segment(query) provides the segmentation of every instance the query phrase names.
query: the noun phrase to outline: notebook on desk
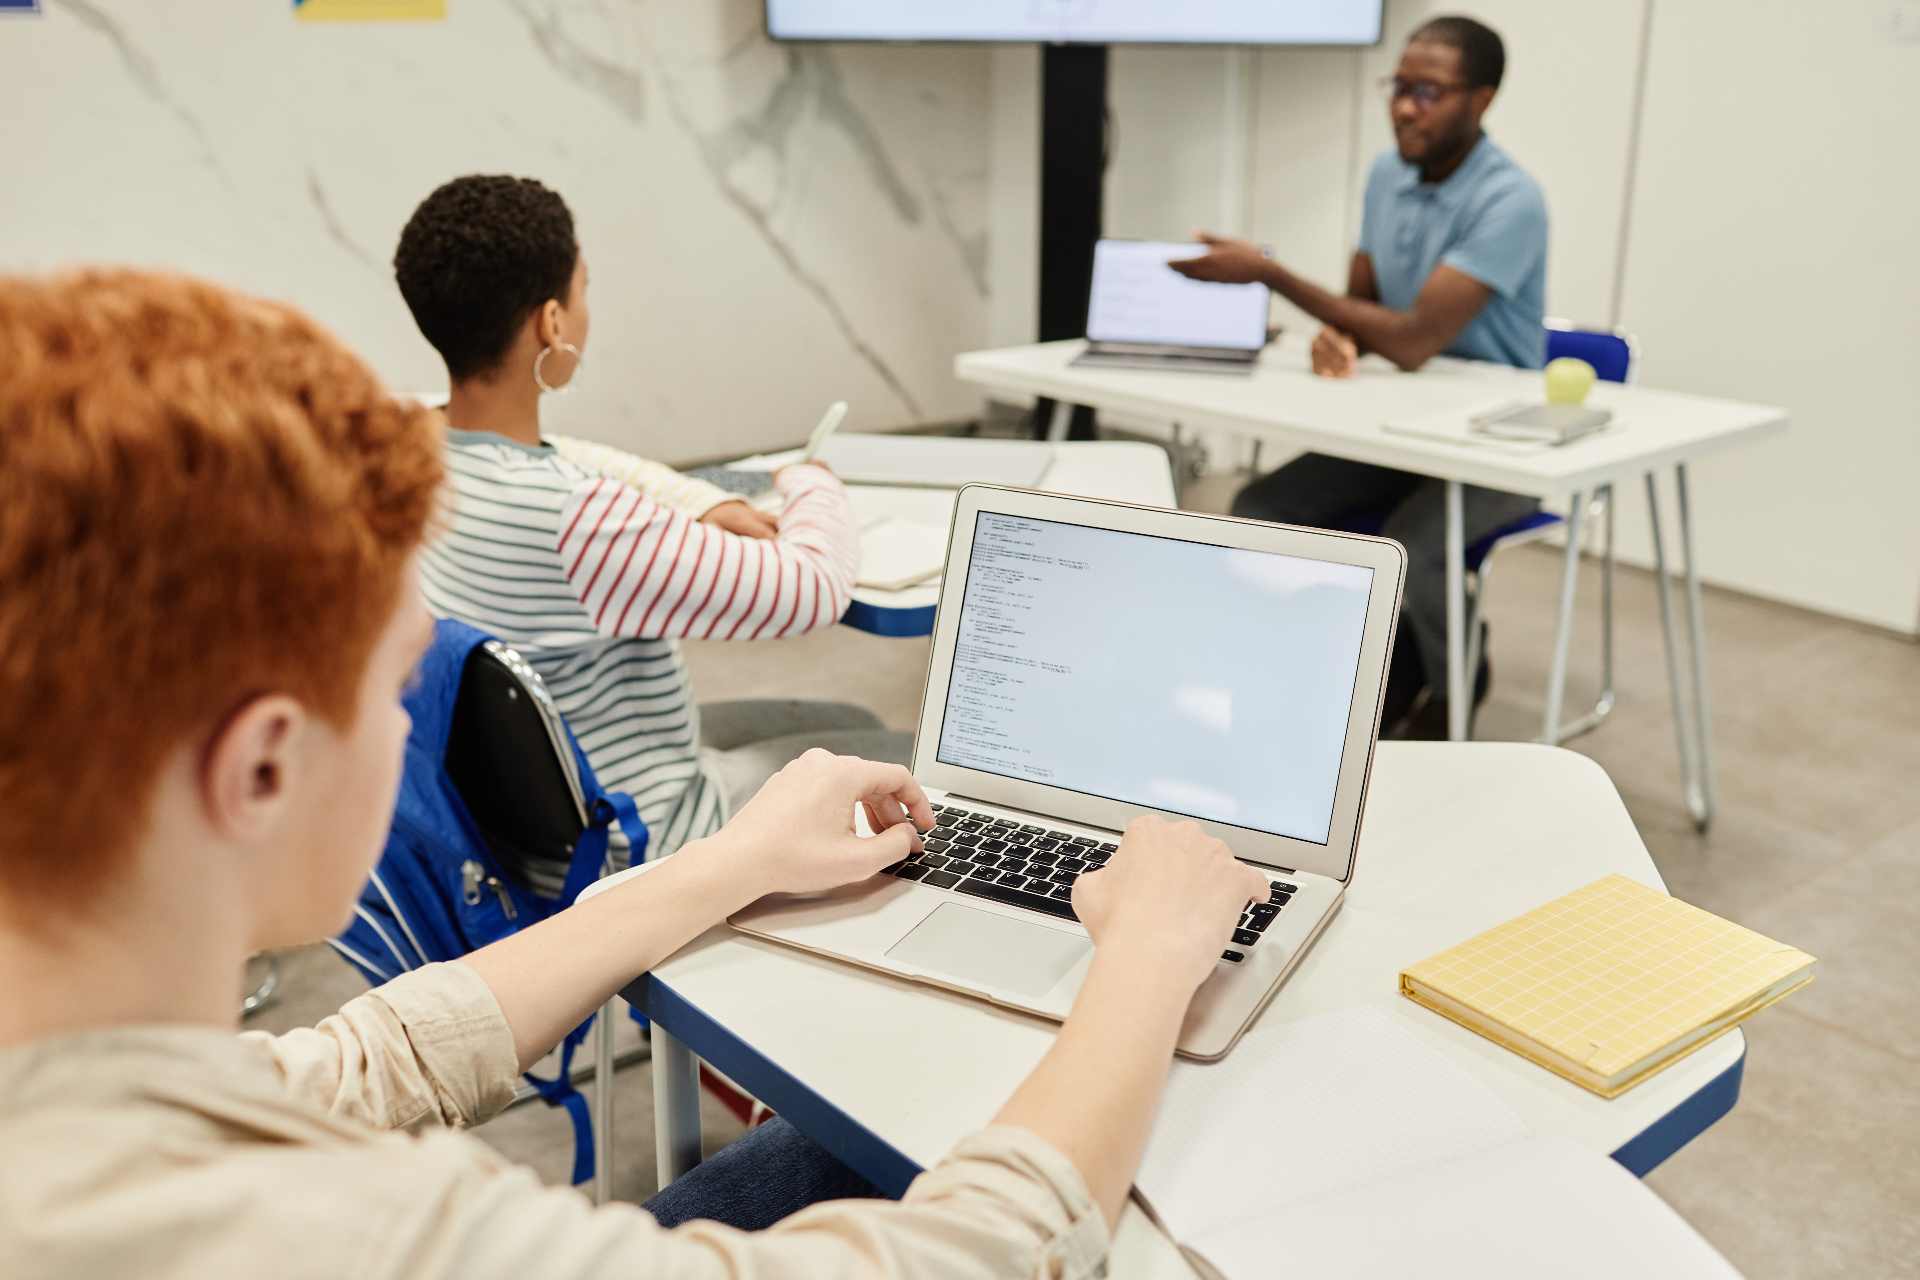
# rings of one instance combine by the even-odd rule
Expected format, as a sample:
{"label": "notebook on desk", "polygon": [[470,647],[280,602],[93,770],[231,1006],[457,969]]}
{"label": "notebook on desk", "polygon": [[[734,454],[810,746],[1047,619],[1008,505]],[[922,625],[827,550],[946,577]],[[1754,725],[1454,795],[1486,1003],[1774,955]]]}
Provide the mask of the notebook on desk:
{"label": "notebook on desk", "polygon": [[1403,995],[1603,1097],[1614,1097],[1737,1025],[1747,1017],[1812,980],[1815,958],[1618,874],[1603,878],[1410,967],[1399,977]]}

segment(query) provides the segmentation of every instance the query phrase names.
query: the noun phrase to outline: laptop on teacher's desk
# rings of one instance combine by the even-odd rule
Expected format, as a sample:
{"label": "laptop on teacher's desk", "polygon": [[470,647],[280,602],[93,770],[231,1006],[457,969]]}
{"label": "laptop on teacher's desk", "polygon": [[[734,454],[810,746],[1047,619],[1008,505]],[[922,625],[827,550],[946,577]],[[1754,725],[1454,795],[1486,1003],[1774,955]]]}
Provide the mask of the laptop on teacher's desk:
{"label": "laptop on teacher's desk", "polygon": [[1088,347],[1072,361],[1074,365],[1250,375],[1268,338],[1269,291],[1264,284],[1225,284],[1193,281],[1172,270],[1168,263],[1197,256],[1205,247],[1192,243],[1102,240],[1096,245],[1087,321]]}
{"label": "laptop on teacher's desk", "polygon": [[730,919],[736,930],[1055,1020],[1066,1015],[1090,965],[1093,945],[1070,905],[1073,879],[1107,863],[1132,818],[1148,813],[1192,819],[1269,877],[1268,899],[1249,904],[1191,1005],[1177,1047],[1184,1056],[1214,1060],[1230,1049],[1338,910],[1355,868],[1356,848],[1405,569],[1404,549],[1388,540],[1013,489],[968,485],[957,497],[912,765],[939,819],[922,852],[865,882],[817,895],[771,895]]}

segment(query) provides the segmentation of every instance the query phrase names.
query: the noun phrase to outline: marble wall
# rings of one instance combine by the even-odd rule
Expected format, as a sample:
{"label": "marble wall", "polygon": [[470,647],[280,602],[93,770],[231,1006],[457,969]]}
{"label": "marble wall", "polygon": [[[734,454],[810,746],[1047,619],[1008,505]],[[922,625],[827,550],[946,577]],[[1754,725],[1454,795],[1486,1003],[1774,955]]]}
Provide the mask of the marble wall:
{"label": "marble wall", "polygon": [[986,343],[990,55],[984,48],[774,44],[765,37],[760,0],[451,0],[445,23],[298,24],[285,0],[45,0],[43,15],[0,22],[0,98],[10,125],[0,146],[0,269],[36,269],[83,261],[138,262],[186,269],[301,304],[359,348],[397,388],[440,389],[445,378],[394,289],[388,259],[406,215],[433,185],[462,172],[501,171],[540,177],[569,200],[592,276],[593,339],[578,390],[551,403],[551,425],[680,461],[798,441],[829,399],[850,400],[852,427],[875,428],[971,414],[979,402],[950,378],[952,354]]}

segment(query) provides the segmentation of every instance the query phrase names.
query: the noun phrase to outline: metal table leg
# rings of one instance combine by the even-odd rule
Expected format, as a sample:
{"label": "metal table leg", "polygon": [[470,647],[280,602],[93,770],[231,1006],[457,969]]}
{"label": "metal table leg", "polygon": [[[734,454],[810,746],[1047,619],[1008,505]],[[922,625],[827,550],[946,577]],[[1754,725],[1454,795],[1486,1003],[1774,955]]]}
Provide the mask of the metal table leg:
{"label": "metal table leg", "polygon": [[614,1029],[623,1002],[616,998],[610,1000],[601,1008],[595,1032],[595,1084],[593,1126],[595,1145],[595,1169],[593,1183],[593,1196],[595,1204],[607,1204],[611,1197],[612,1170],[614,1146],[613,1104],[615,1077],[614,1046]]}
{"label": "metal table leg", "polygon": [[1675,466],[1676,489],[1687,598],[1689,643],[1692,670],[1693,718],[1696,739],[1697,785],[1689,790],[1688,803],[1697,829],[1703,832],[1710,826],[1716,809],[1717,797],[1713,757],[1709,691],[1706,667],[1703,607],[1691,522],[1687,465],[1682,463]]}
{"label": "metal table leg", "polygon": [[1572,496],[1566,527],[1566,540],[1554,647],[1552,655],[1541,742],[1556,745],[1560,740],[1560,726],[1573,621],[1573,611],[1581,550],[1581,535],[1587,500],[1586,493],[1577,491]]}
{"label": "metal table leg", "polygon": [[1046,436],[1048,442],[1057,443],[1065,441],[1068,437],[1075,406],[1068,401],[1056,400],[1053,405]]}
{"label": "metal table leg", "polygon": [[1684,688],[1674,627],[1670,582],[1665,551],[1657,476],[1649,471],[1645,479],[1655,564],[1655,583],[1660,612],[1672,711],[1685,791],[1697,826],[1701,824],[1701,808],[1694,797],[1703,793],[1697,780],[1699,773],[1695,750],[1696,736],[1690,721],[1688,701]]}
{"label": "metal table leg", "polygon": [[651,1030],[658,1181],[662,1188],[699,1163],[701,1158],[701,1128],[696,1060],[692,1052],[655,1022]]}
{"label": "metal table leg", "polygon": [[1471,696],[1465,671],[1464,655],[1464,573],[1463,488],[1459,481],[1447,481],[1445,487],[1446,546],[1448,738],[1453,741],[1466,740]]}

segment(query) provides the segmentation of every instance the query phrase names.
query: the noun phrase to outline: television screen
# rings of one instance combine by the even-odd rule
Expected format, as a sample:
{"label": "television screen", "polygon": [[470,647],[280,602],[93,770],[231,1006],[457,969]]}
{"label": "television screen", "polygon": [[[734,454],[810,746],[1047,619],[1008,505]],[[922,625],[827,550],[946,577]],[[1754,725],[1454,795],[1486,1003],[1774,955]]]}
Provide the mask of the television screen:
{"label": "television screen", "polygon": [[1370,45],[1381,39],[1382,0],[767,0],[769,34],[781,39],[925,41],[996,41],[1062,43],[1152,43]]}

